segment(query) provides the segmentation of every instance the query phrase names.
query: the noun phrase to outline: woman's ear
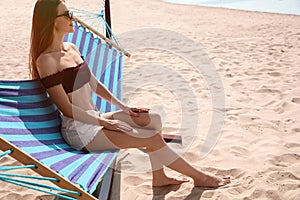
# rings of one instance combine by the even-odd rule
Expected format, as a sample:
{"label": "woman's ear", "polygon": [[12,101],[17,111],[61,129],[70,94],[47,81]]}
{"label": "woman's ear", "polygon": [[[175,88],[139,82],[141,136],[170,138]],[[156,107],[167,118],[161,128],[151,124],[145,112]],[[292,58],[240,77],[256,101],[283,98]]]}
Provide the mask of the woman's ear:
{"label": "woman's ear", "polygon": [[54,20],[53,32],[57,30],[57,20]]}

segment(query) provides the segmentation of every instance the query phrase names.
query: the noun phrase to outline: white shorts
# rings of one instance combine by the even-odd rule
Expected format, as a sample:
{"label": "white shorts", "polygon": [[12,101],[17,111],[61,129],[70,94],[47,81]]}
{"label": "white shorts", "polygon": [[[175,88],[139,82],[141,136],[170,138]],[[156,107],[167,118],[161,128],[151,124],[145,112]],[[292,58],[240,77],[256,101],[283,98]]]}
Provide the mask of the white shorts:
{"label": "white shorts", "polygon": [[[89,124],[81,122],[65,116],[61,114],[62,121],[61,132],[63,137],[68,144],[73,148],[77,150],[80,150],[90,143],[94,138],[98,132],[100,132],[103,128],[103,126]],[[100,116],[101,116],[99,111],[91,110],[90,110],[86,112],[93,115]]]}

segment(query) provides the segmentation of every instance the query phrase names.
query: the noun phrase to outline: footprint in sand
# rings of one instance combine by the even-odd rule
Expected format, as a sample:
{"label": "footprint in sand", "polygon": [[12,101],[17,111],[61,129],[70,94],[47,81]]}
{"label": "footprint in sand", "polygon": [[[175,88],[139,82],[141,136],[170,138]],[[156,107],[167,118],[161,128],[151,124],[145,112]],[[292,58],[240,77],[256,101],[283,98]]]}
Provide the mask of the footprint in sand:
{"label": "footprint in sand", "polygon": [[285,154],[284,154],[277,156],[272,157],[269,161],[272,165],[277,166],[283,166],[285,167],[290,166],[290,165],[299,163],[300,157],[298,154],[291,153],[287,153]]}
{"label": "footprint in sand", "polygon": [[277,72],[271,72],[267,74],[274,77],[278,77],[281,76],[281,73]]}
{"label": "footprint in sand", "polygon": [[294,98],[291,100],[292,102],[300,105],[300,98],[294,97],[296,98]]}

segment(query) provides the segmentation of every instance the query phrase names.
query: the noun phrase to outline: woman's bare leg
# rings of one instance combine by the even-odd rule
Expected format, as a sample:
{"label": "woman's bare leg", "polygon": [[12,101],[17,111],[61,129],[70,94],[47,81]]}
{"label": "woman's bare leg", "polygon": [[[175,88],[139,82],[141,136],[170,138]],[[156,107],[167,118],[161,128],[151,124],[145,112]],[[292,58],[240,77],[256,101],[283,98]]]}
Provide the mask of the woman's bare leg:
{"label": "woman's bare leg", "polygon": [[196,169],[180,157],[167,146],[160,134],[155,134],[154,136],[147,138],[139,138],[120,132],[112,131],[104,129],[103,128],[103,133],[99,133],[92,142],[85,147],[91,151],[104,150],[99,143],[105,138],[103,134],[104,133],[105,135],[111,143],[111,148],[108,149],[117,148],[123,149],[130,148],[141,148],[146,147],[147,151],[150,155],[151,163],[154,167],[153,171],[155,171],[155,184],[153,183],[154,186],[159,186],[166,185],[165,180],[169,181],[167,185],[172,184],[176,184],[168,178],[164,180],[164,175],[163,171],[159,170],[155,170],[155,168],[164,165],[176,171],[193,178],[195,186],[210,187],[217,187],[228,184],[231,181],[228,179],[221,179],[211,175],[202,172]]}
{"label": "woman's bare leg", "polygon": [[[105,136],[110,133],[107,132],[114,132],[113,134],[121,136],[126,136],[124,137],[129,138],[131,137],[136,138],[133,136],[127,135],[124,133],[116,132],[107,130],[103,130],[105,131],[98,133],[94,139],[86,146],[86,149],[90,151],[99,151],[103,150],[121,148],[119,149],[134,148],[142,148],[146,146],[142,144],[134,144],[132,140],[128,139],[123,141],[124,142],[132,145],[123,145],[119,143],[119,146],[111,142],[112,141]],[[153,171],[152,175],[153,179],[153,186],[162,186],[176,184],[180,184],[188,181],[187,179],[179,178],[171,178],[167,177],[164,171],[163,166],[160,162],[154,164],[152,161],[153,160],[151,155],[149,154],[151,164]],[[138,132],[142,132],[146,135],[154,135],[155,130],[144,129],[146,130],[138,130]],[[122,138],[121,141],[123,140]],[[144,139],[139,139],[142,140]]]}
{"label": "woman's bare leg", "polygon": [[[152,185],[155,186],[163,186],[179,184],[190,181],[186,178],[173,177],[169,177],[165,174],[164,169],[164,165],[160,162],[155,162],[155,160],[157,159],[153,158],[153,154],[147,149],[147,152],[149,156],[151,164],[152,170]],[[152,130],[157,136],[161,138],[161,140],[165,143],[162,136],[160,131],[158,132],[155,131],[157,130]],[[139,133],[141,133],[145,132],[145,129],[135,128]]]}
{"label": "woman's bare leg", "polygon": [[155,160],[157,159],[153,158],[153,154],[152,154],[149,152],[148,152],[152,168],[152,185],[155,186],[159,187],[160,186],[175,185],[190,181],[186,178],[173,177],[169,177],[165,174],[164,170],[163,165],[161,162],[155,162]]}
{"label": "woman's bare leg", "polygon": [[193,178],[195,187],[196,186],[203,187],[210,187],[214,188],[222,186],[227,184],[230,183],[230,178],[219,178],[215,176],[203,172],[197,169],[192,166],[182,158],[175,152],[167,146],[164,147],[158,150],[151,152],[149,152],[149,154],[152,158],[152,162],[156,163],[159,162],[171,169],[188,176],[192,178]]}
{"label": "woman's bare leg", "polygon": [[[186,161],[181,158],[174,152],[170,155],[166,155],[165,158],[171,158],[170,162],[165,162],[164,165],[168,166],[168,167],[191,177],[195,177],[194,182],[195,186],[207,186],[209,187],[213,185],[213,187],[226,184],[229,180],[228,178],[224,179],[218,179],[212,175],[206,174],[197,170],[189,165]],[[140,113],[139,117],[134,117],[127,114],[121,111],[109,113],[106,117],[113,119],[117,119],[125,122],[137,129],[142,128],[153,129],[157,131],[157,132],[161,132],[162,126],[162,121],[160,115],[154,112],[144,113]],[[154,182],[153,185],[159,186],[160,184],[165,185],[164,182],[179,182],[177,181],[183,182],[188,180],[180,179],[168,178],[165,174],[163,170],[163,165],[161,162],[155,161],[154,162],[155,158],[159,158],[162,156],[151,156],[156,153],[152,153],[148,152],[153,170],[153,178]],[[182,165],[189,167],[184,171],[179,171],[184,167],[178,167]],[[166,144],[165,145],[167,148],[166,152],[172,152],[172,150],[168,148]],[[157,151],[159,155],[162,153],[162,149]],[[141,130],[140,133],[145,134],[145,130]],[[150,137],[147,133],[145,136]],[[173,163],[174,160],[177,163]],[[157,164],[159,166],[153,166]]]}
{"label": "woman's bare leg", "polygon": [[[139,113],[139,117],[133,117],[121,111],[116,111],[118,112],[114,112],[106,113],[105,112],[104,117],[108,119],[117,119],[125,122],[133,127],[140,133],[141,133],[139,137],[143,138],[150,137],[158,133],[160,134],[161,132],[162,126],[162,122],[161,117],[157,114],[150,111],[150,113]],[[166,175],[164,171],[163,165],[159,162],[155,163],[152,162],[153,159],[151,154],[149,154],[151,165],[153,170],[152,171],[153,186],[162,186],[176,184],[180,184],[188,181],[188,179],[180,178],[171,178]]]}

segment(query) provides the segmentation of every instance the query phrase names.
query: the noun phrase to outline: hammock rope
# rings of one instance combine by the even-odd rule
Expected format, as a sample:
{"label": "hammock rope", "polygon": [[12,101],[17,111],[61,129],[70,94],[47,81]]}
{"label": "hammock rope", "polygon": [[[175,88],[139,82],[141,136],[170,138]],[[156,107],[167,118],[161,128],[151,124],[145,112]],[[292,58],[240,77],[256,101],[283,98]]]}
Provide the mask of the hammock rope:
{"label": "hammock rope", "polygon": [[[53,195],[64,199],[72,200],[76,200],[77,199],[63,194],[56,193],[50,191],[52,190],[68,194],[82,195],[79,192],[65,189],[44,184],[30,181],[31,179],[54,182],[60,181],[56,178],[38,176],[34,176],[18,174],[8,173],[4,173],[0,172],[0,181],[1,181],[27,188]],[[26,165],[22,166],[0,166],[0,171],[6,171],[11,170],[37,168],[37,166],[35,165]],[[14,152],[12,151],[14,150],[8,150],[0,154],[0,158],[1,158]],[[28,181],[26,180],[17,179],[17,178],[21,178],[28,179]],[[10,178],[12,177],[17,177],[15,178]]]}
{"label": "hammock rope", "polygon": [[37,168],[37,166],[35,165],[25,165],[23,166],[0,166],[0,171],[17,170],[15,169],[30,169]]}
{"label": "hammock rope", "polygon": [[38,187],[30,186],[33,184],[26,185],[28,184],[21,183],[17,183],[21,181],[19,180],[15,181],[11,180],[8,179],[10,178],[4,178],[0,177],[0,181],[1,180],[5,182],[20,186],[26,188],[34,190],[45,193],[60,197],[68,200],[75,200],[77,199],[66,195],[58,194],[60,193],[55,193],[50,191],[37,188]]}
{"label": "hammock rope", "polygon": [[[130,54],[124,50],[124,49],[114,33],[113,32],[110,26],[107,22],[105,18],[105,11],[103,8],[99,13],[95,13],[88,11],[79,9],[71,7],[70,9],[75,13],[75,21],[79,21],[81,25],[82,24],[90,29],[97,35],[110,45],[114,46],[114,47],[122,52],[127,56],[130,57]],[[101,36],[99,36],[100,32],[101,32]],[[101,29],[102,27],[102,31],[99,31]],[[103,36],[106,35],[107,37]],[[97,28],[92,28],[95,27]]]}

